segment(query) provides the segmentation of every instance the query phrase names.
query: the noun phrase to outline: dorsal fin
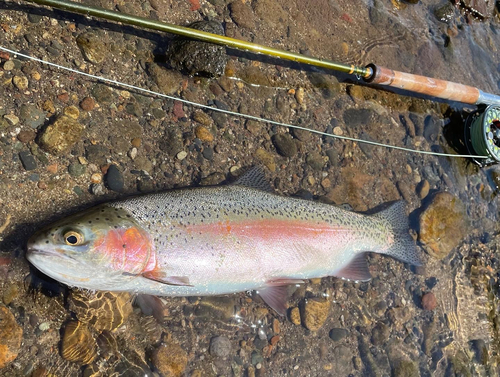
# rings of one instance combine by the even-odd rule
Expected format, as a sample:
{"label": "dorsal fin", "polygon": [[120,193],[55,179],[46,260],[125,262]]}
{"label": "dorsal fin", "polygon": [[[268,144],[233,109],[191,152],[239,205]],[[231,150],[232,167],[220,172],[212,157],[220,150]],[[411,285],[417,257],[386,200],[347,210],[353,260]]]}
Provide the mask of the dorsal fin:
{"label": "dorsal fin", "polygon": [[260,166],[254,166],[247,171],[234,182],[235,185],[239,185],[257,189],[264,191],[270,192],[274,192],[274,190],[267,179],[264,172]]}

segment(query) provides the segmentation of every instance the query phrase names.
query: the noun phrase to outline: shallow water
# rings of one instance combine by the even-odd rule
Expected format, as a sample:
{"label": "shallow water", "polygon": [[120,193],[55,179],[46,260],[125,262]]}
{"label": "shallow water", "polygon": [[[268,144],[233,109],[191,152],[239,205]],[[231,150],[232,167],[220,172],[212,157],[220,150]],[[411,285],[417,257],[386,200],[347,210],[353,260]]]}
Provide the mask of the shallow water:
{"label": "shallow water", "polygon": [[[495,167],[481,169],[467,160],[406,153],[291,131],[298,149],[290,158],[278,154],[273,137],[289,130],[232,116],[200,115],[198,109],[99,84],[85,78],[46,67],[38,63],[0,55],[0,209],[1,229],[0,297],[15,320],[14,328],[22,328],[22,345],[10,346],[17,357],[0,370],[4,376],[133,375],[154,374],[200,376],[281,376],[497,376],[500,339],[498,327],[498,178]],[[263,163],[278,193],[349,205],[354,211],[367,211],[389,201],[405,199],[414,235],[420,235],[419,218],[438,192],[445,191],[463,203],[453,216],[452,206],[435,212],[435,219],[468,219],[463,231],[453,233],[458,245],[439,255],[418,243],[427,265],[416,270],[387,257],[372,255],[368,260],[373,278],[369,283],[355,283],[327,277],[290,290],[290,315],[281,318],[252,293],[212,298],[168,298],[162,324],[135,307],[117,305],[114,296],[90,297],[73,292],[31,269],[24,257],[25,239],[46,222],[94,204],[131,194],[231,180],[237,169]],[[342,75],[332,76],[305,67],[231,51],[225,77],[213,79],[162,74],[162,57],[171,41],[161,35],[10,1],[0,3],[0,45],[60,64],[154,90],[170,89],[186,99],[280,121],[405,147],[451,153],[462,133],[462,105],[418,98],[351,84],[354,80]],[[182,25],[208,17],[225,22],[226,35],[346,63],[365,65],[371,62],[398,70],[459,82],[493,93],[500,92],[499,19],[491,2],[462,2],[462,8],[454,8],[451,3],[431,0],[415,4],[393,1],[261,0],[247,3],[246,14],[227,7],[225,0],[198,2],[142,1],[115,1],[118,10]],[[56,156],[42,152],[33,138],[69,105],[78,106],[83,132],[69,150]],[[89,190],[109,164],[116,164],[126,180],[123,194],[99,187]],[[61,340],[75,319],[87,323],[76,353],[86,360],[73,362]],[[92,32],[103,44],[95,64],[83,56],[76,40],[84,32]],[[436,300],[434,310],[425,310],[421,301],[424,294],[431,292]],[[487,16],[480,21],[463,8],[471,3],[482,12]],[[19,152],[34,156],[36,167],[29,171]],[[214,140],[194,131],[203,122]],[[80,103],[88,96],[97,103],[92,110]],[[427,181],[430,193],[422,200],[420,194]],[[85,1],[89,4],[111,7],[106,1]],[[451,233],[439,235],[441,244]]]}

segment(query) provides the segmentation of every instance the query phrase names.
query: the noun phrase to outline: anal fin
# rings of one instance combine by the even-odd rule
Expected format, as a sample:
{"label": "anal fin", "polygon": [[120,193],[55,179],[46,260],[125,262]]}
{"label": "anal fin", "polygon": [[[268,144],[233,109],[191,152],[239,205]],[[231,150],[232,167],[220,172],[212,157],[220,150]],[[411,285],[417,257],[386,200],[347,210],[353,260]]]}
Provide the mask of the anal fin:
{"label": "anal fin", "polygon": [[366,253],[360,253],[355,255],[351,261],[345,266],[334,274],[333,276],[346,279],[358,281],[367,281],[371,279],[371,276],[366,259]]}

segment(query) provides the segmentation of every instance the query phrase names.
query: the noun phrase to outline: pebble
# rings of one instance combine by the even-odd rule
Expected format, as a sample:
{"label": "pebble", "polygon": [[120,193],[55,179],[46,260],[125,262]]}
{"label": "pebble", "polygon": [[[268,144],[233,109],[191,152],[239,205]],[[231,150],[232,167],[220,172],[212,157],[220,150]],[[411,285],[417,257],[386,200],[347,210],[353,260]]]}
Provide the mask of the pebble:
{"label": "pebble", "polygon": [[329,337],[334,341],[339,341],[346,337],[348,335],[348,331],[346,329],[340,328],[332,328],[329,333]]}
{"label": "pebble", "polygon": [[285,133],[281,134],[277,134],[272,137],[272,141],[276,148],[279,154],[285,157],[294,157],[297,153],[297,145],[295,141],[290,134]]}
{"label": "pebble", "polygon": [[103,177],[101,173],[93,173],[91,176],[91,180],[90,178],[91,183],[96,184],[100,184],[102,181]]}
{"label": "pebble", "polygon": [[431,292],[427,292],[429,293],[424,294],[421,299],[422,307],[426,310],[432,311],[433,310],[437,307],[437,301],[435,295]]}
{"label": "pebble", "polygon": [[460,242],[468,233],[466,213],[464,206],[460,199],[447,192],[440,192],[435,195],[429,205],[420,215],[419,222],[420,226],[419,239],[424,244],[427,251],[434,257],[438,259],[442,259],[448,255]]}
{"label": "pebble", "polygon": [[335,128],[334,126],[333,133],[334,135],[341,136],[343,135],[343,131],[342,131],[341,127],[337,126]]}
{"label": "pebble", "polygon": [[74,163],[69,165],[68,170],[69,174],[74,177],[78,177],[82,175],[86,172],[86,166],[79,163]]}
{"label": "pebble", "polygon": [[182,376],[186,368],[187,362],[187,353],[178,345],[171,342],[161,344],[153,353],[152,360],[154,365],[162,375],[166,376],[173,377],[178,377]]}
{"label": "pebble", "polygon": [[265,166],[272,172],[276,172],[276,165],[275,160],[273,154],[262,148],[258,148],[256,152],[255,153],[255,157]]}
{"label": "pebble", "polygon": [[176,155],[177,159],[182,160],[186,158],[187,156],[187,152],[185,151],[181,151]]}
{"label": "pebble", "polygon": [[27,143],[28,143],[35,140],[36,136],[35,132],[31,131],[23,130],[22,132],[21,130],[17,136],[18,140],[26,144]]}
{"label": "pebble", "polygon": [[13,82],[16,87],[20,90],[26,90],[28,87],[29,82],[27,77],[23,76],[17,76],[17,75],[13,77]]}
{"label": "pebble", "polygon": [[209,147],[205,147],[202,153],[203,157],[209,161],[213,160],[214,152],[213,148]]}
{"label": "pebble", "polygon": [[36,160],[35,159],[31,153],[27,151],[22,151],[19,153],[19,157],[23,166],[25,170],[29,171],[33,170],[37,168]]}
{"label": "pebble", "polygon": [[25,104],[21,106],[19,114],[21,122],[26,125],[34,129],[39,127],[44,124],[45,120],[45,112],[39,109],[34,105],[29,104]]}
{"label": "pebble", "polygon": [[136,148],[139,148],[142,144],[142,139],[140,138],[133,138],[131,141],[131,145]]}
{"label": "pebble", "polygon": [[89,111],[93,110],[96,104],[94,100],[90,97],[85,97],[80,103],[80,107],[85,111]]}
{"label": "pebble", "polygon": [[420,199],[424,199],[429,194],[430,186],[429,182],[426,180],[422,180],[424,181],[421,181],[417,189],[418,195]]}
{"label": "pebble", "polygon": [[156,84],[162,93],[169,95],[175,94],[180,88],[183,80],[183,76],[177,71],[168,69],[165,69],[154,63],[147,64],[147,70],[150,76]]}
{"label": "pebble", "polygon": [[47,100],[43,102],[42,107],[43,110],[46,111],[51,114],[54,114],[56,111],[54,104],[51,100]]}
{"label": "pebble", "polygon": [[297,102],[301,105],[305,102],[304,101],[305,93],[304,88],[300,87],[295,91],[295,98]]}
{"label": "pebble", "polygon": [[86,60],[92,63],[97,64],[101,63],[108,54],[108,50],[100,37],[92,33],[88,32],[79,35],[76,40],[78,46],[81,50],[83,55]]}
{"label": "pebble", "polygon": [[132,160],[136,160],[135,159],[137,156],[138,151],[137,148],[133,147],[128,153],[128,155]]}
{"label": "pebble", "polygon": [[81,364],[89,364],[97,357],[96,343],[87,326],[78,321],[69,321],[64,328],[61,344],[61,355],[64,359]]}
{"label": "pebble", "polygon": [[92,183],[90,186],[90,190],[92,194],[97,196],[104,195],[105,191],[104,188],[105,187],[101,184]]}
{"label": "pebble", "polygon": [[4,304],[7,305],[11,304],[15,299],[18,296],[19,292],[18,286],[15,284],[10,284],[5,290],[2,297],[3,301]]}
{"label": "pebble", "polygon": [[19,122],[19,117],[13,114],[6,114],[5,116],[4,114],[4,119],[6,119],[9,124],[9,125],[14,126],[18,124]]}
{"label": "pebble", "polygon": [[123,192],[124,186],[124,180],[123,176],[121,172],[117,167],[118,166],[111,164],[113,165],[110,165],[106,174],[106,184],[109,189],[116,192]]}
{"label": "pebble", "polygon": [[3,65],[3,69],[6,71],[10,71],[14,69],[15,68],[15,64],[13,60],[7,60]]}
{"label": "pebble", "polygon": [[92,94],[96,101],[100,104],[110,104],[112,103],[114,98],[113,93],[113,91],[106,85],[99,83],[97,84],[96,84],[92,90]]}
{"label": "pebble", "polygon": [[313,151],[306,154],[306,163],[314,170],[318,170],[316,171],[322,170],[323,166],[324,166],[324,162],[323,158],[321,154]]}
{"label": "pebble", "polygon": [[15,359],[20,351],[23,334],[23,329],[18,325],[13,313],[6,307],[0,304],[0,369],[4,368],[9,363]]}
{"label": "pebble", "polygon": [[330,303],[328,300],[316,299],[308,299],[304,305],[303,309],[304,313],[303,316],[303,320],[304,326],[308,329],[312,331],[317,331],[322,327],[326,320],[328,316],[330,308]]}
{"label": "pebble", "polygon": [[336,77],[329,75],[316,72],[308,73],[308,78],[313,86],[321,91],[322,96],[326,99],[330,99],[336,96],[340,92],[342,88]]}
{"label": "pebble", "polygon": [[226,358],[230,355],[232,350],[232,346],[231,342],[227,337],[223,336],[217,336],[212,338],[211,337],[209,351],[211,355],[217,357],[222,358]]}
{"label": "pebble", "polygon": [[373,345],[378,346],[382,345],[384,343],[389,339],[390,333],[390,328],[386,325],[380,322],[373,328],[372,332],[371,341]]}
{"label": "pebble", "polygon": [[196,137],[200,139],[203,142],[212,142],[214,139],[214,137],[208,129],[204,126],[200,125],[195,128],[195,133]]}
{"label": "pebble", "polygon": [[40,331],[46,331],[50,329],[50,322],[44,322],[42,323],[38,326],[38,327]]}
{"label": "pebble", "polygon": [[80,114],[80,113],[77,107],[75,106],[68,106],[63,109],[63,114],[71,118],[77,120]]}
{"label": "pebble", "polygon": [[193,115],[193,119],[197,122],[201,124],[206,127],[210,126],[210,125],[212,121],[211,117],[206,113],[203,111],[195,111]]}
{"label": "pebble", "polygon": [[326,178],[324,178],[321,182],[321,186],[326,190],[330,188],[331,187],[331,183],[330,179]]}
{"label": "pebble", "polygon": [[83,132],[83,126],[74,119],[65,115],[60,115],[57,119],[47,126],[41,135],[39,143],[41,148],[53,155],[60,155],[72,148],[80,139]]}

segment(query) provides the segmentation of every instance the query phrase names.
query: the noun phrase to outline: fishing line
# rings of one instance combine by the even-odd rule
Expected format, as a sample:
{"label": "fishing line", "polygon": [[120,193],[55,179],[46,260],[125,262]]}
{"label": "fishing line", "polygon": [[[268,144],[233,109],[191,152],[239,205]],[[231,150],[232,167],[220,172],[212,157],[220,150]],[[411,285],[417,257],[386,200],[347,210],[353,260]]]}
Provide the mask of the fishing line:
{"label": "fishing line", "polygon": [[181,102],[193,106],[223,113],[230,115],[235,116],[284,127],[302,130],[324,136],[366,144],[381,147],[409,152],[435,156],[452,157],[468,158],[487,159],[487,156],[473,155],[468,155],[452,154],[417,150],[409,148],[397,146],[366,140],[344,136],[336,135],[299,126],[276,121],[251,115],[239,113],[210,106],[168,95],[107,78],[80,71],[75,69],[60,65],[50,62],[0,46],[0,50],[31,60],[50,66],[104,82],[146,93],[159,97],[165,98]]}

